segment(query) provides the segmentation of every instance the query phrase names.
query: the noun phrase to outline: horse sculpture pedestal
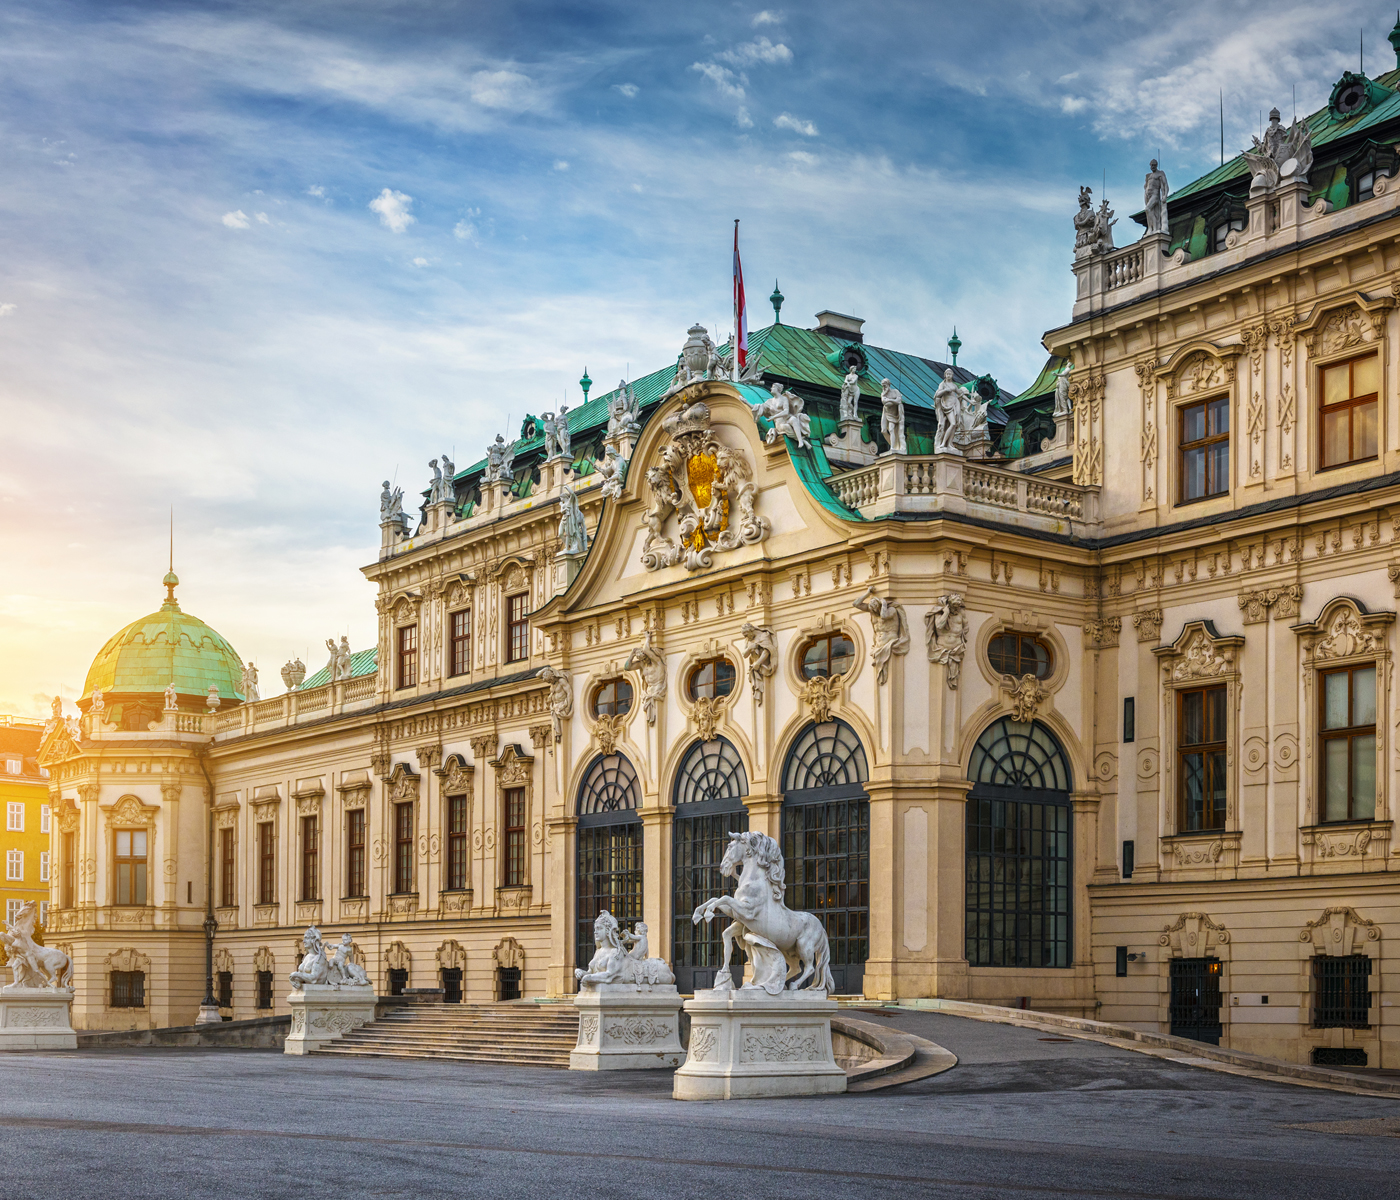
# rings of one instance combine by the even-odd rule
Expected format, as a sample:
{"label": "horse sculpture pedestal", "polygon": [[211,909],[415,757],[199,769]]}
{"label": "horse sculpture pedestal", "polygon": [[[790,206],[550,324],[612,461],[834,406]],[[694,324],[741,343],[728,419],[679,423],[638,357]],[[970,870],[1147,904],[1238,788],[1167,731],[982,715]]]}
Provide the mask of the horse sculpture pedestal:
{"label": "horse sculpture pedestal", "polygon": [[570,1070],[648,1069],[678,1066],[686,1056],[679,1039],[679,1015],[683,1000],[673,984],[639,988],[635,985],[603,984],[579,992],[574,1001],[579,1014],[579,1034],[576,1048],[570,1053]]}
{"label": "horse sculpture pedestal", "polygon": [[838,1007],[822,992],[788,991],[776,996],[753,988],[728,991],[699,991],[683,1005],[691,1020],[688,1058],[673,1079],[673,1098],[680,1100],[705,1100],[845,1093],[848,1077],[833,1059],[830,1022]]}
{"label": "horse sculpture pedestal", "polygon": [[373,1021],[375,1017],[375,993],[372,985],[351,985],[305,984],[301,990],[291,992],[287,999],[292,1011],[292,1029],[284,1044],[284,1054],[306,1055],[350,1031]]}
{"label": "horse sculpture pedestal", "polygon": [[0,1050],[72,1050],[77,1048],[76,1034],[71,1025],[71,1005],[74,993],[71,988],[27,987],[8,986],[0,989]]}

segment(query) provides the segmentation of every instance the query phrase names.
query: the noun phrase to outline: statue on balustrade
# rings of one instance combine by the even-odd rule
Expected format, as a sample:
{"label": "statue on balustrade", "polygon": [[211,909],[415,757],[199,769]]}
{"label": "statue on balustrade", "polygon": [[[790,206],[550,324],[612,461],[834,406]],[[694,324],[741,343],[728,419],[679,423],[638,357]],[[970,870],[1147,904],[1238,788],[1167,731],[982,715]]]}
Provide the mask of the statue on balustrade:
{"label": "statue on balustrade", "polygon": [[1144,191],[1144,199],[1146,223],[1146,231],[1148,235],[1168,232],[1167,199],[1169,189],[1167,177],[1160,168],[1156,159],[1151,159],[1149,173],[1145,176]]}
{"label": "statue on balustrade", "polygon": [[241,686],[246,702],[255,702],[261,699],[258,680],[258,672],[253,662],[249,661],[243,670],[242,675]]}
{"label": "statue on balustrade", "polygon": [[842,423],[859,421],[858,407],[860,395],[859,370],[856,364],[852,363],[843,381],[839,399],[839,419]]}
{"label": "statue on balustrade", "polygon": [[904,405],[902,395],[899,390],[893,387],[889,379],[883,379],[881,387],[881,433],[889,445],[891,453],[902,454],[907,452]]}

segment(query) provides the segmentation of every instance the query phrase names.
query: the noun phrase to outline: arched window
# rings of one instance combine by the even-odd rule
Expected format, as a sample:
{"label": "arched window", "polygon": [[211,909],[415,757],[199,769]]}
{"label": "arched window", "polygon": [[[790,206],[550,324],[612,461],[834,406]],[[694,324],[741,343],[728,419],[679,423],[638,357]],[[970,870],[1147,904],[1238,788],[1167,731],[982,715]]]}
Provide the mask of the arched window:
{"label": "arched window", "polygon": [[1003,718],[990,725],[975,742],[969,765],[970,789],[966,817],[966,955],[971,966],[1066,967],[1071,966],[1072,832],[1071,774],[1067,758],[1057,738],[1044,724]]}
{"label": "arched window", "polygon": [[849,672],[854,662],[855,651],[854,644],[844,633],[836,632],[811,639],[804,647],[801,658],[801,672],[804,678],[829,677],[835,675],[843,675]]}
{"label": "arched window", "polygon": [[630,710],[633,697],[632,685],[626,679],[617,678],[604,681],[593,693],[592,711],[595,717],[627,714]]}
{"label": "arched window", "polygon": [[579,791],[576,872],[576,964],[586,968],[595,950],[593,925],[600,912],[606,909],[624,926],[642,918],[642,824],[637,810],[642,792],[634,767],[623,754],[599,755],[588,767]]}
{"label": "arched window", "polygon": [[868,779],[868,768],[863,748],[858,737],[850,726],[838,719],[819,724],[812,724],[802,731],[789,753],[783,776],[784,794],[795,791],[863,783]]}
{"label": "arched window", "polygon": [[687,680],[687,692],[692,701],[704,698],[721,698],[730,694],[735,684],[735,668],[727,659],[720,657],[705,660],[695,665],[689,673]]}
{"label": "arched window", "polygon": [[[748,813],[743,801],[749,789],[746,771],[736,748],[723,737],[693,743],[682,760],[674,783],[673,854],[673,896],[672,965],[680,992],[712,987],[717,969],[721,964],[723,922],[695,925],[691,914],[700,903],[714,896],[733,891],[735,881],[721,877],[718,871],[732,832],[748,831]],[[731,968],[739,979],[744,959],[737,951]]]}
{"label": "arched window", "polygon": [[832,969],[837,993],[860,993],[869,949],[869,800],[863,784],[869,779],[865,752],[856,731],[840,720],[808,725],[796,738],[783,768],[782,842],[787,876],[786,902],[790,908],[813,912],[821,918],[830,940]]}
{"label": "arched window", "polygon": [[1054,663],[1054,653],[1049,643],[1033,634],[1004,631],[993,636],[988,645],[988,659],[992,667],[997,673],[1017,677],[1030,674],[1039,679],[1046,679],[1052,674]]}

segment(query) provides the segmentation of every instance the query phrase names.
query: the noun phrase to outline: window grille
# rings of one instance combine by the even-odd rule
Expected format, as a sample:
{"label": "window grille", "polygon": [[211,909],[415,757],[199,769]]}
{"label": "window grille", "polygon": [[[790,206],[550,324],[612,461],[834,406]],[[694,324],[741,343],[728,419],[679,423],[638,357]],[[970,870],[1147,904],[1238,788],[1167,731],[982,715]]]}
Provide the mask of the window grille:
{"label": "window grille", "polygon": [[232,1009],[233,1004],[233,976],[231,971],[220,971],[217,976],[218,986],[218,1008]]}
{"label": "window grille", "polygon": [[408,970],[404,968],[388,968],[387,975],[390,996],[402,995],[408,984]]}
{"label": "window grille", "polygon": [[1371,1006],[1370,979],[1373,961],[1365,955],[1331,956],[1320,955],[1312,958],[1312,1027],[1320,1028],[1370,1029],[1369,1010]]}
{"label": "window grille", "polygon": [[112,971],[110,974],[111,1008],[145,1008],[145,976],[143,971]]}
{"label": "window grille", "polygon": [[444,992],[444,1003],[461,1003],[463,999],[463,972],[461,968],[441,968],[441,974],[442,984]]}
{"label": "window grille", "polygon": [[633,765],[623,754],[599,755],[586,771],[578,801],[579,823],[577,833],[576,888],[576,964],[586,968],[595,950],[593,923],[604,908],[624,926],[642,918],[642,825],[636,812],[641,790]]}
{"label": "window grille", "polygon": [[979,738],[972,751],[968,776],[974,783],[1003,787],[1066,792],[1070,791],[1070,775],[1066,758],[1055,736],[1041,722],[1021,723],[1005,718],[989,726]]}
{"label": "window grille", "polygon": [[497,999],[501,1001],[510,1001],[520,999],[522,994],[521,970],[517,967],[498,967],[497,972]]}
{"label": "window grille", "polygon": [[868,778],[868,766],[861,741],[852,728],[842,721],[834,720],[807,726],[795,740],[784,768],[783,793],[865,783]]}
{"label": "window grille", "polygon": [[1199,958],[1173,958],[1170,965],[1169,1017],[1171,1034],[1218,1046],[1223,1029],[1220,1018],[1221,996],[1221,963],[1215,957]]}
{"label": "window grille", "polygon": [[256,1007],[260,1010],[269,1010],[274,1007],[273,994],[273,973],[269,970],[261,970],[256,973]]}

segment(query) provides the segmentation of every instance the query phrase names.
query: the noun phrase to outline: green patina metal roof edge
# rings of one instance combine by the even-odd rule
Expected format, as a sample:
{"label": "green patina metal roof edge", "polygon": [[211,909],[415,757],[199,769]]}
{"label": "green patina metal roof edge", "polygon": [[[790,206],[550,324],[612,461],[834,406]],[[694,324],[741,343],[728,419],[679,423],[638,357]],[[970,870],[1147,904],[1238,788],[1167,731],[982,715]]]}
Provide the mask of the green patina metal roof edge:
{"label": "green patina metal roof edge", "polygon": [[1029,387],[1015,397],[1013,403],[1041,397],[1054,392],[1059,371],[1066,361],[1064,357],[1051,354],[1039,374]]}
{"label": "green patina metal roof edge", "polygon": [[174,681],[178,695],[205,697],[212,683],[224,698],[243,699],[241,684],[243,664],[240,656],[227,640],[203,620],[182,610],[177,602],[168,600],[160,609],[129,623],[107,640],[92,661],[85,678],[84,692],[89,695],[95,686],[111,694],[150,694],[162,692]]}
{"label": "green patina metal roof edge", "polygon": [[[355,652],[351,654],[351,675],[352,679],[377,673],[377,646],[368,649]],[[298,690],[303,691],[330,683],[329,666],[325,666],[304,679]]]}

